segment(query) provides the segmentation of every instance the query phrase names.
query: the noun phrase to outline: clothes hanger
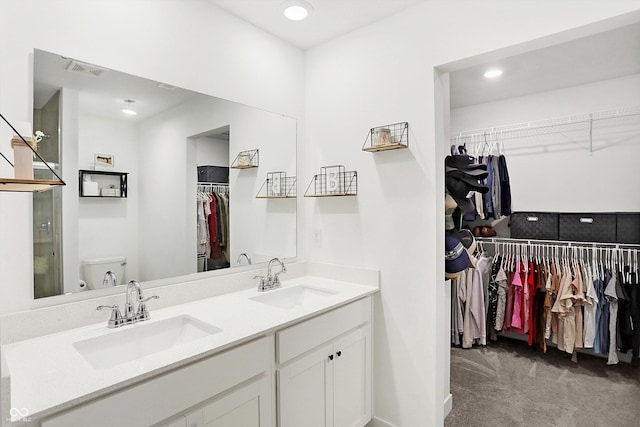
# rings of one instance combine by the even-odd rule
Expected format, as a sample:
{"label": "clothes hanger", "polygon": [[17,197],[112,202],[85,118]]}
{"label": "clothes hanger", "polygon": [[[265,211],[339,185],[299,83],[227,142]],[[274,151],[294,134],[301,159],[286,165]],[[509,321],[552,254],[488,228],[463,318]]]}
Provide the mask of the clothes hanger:
{"label": "clothes hanger", "polygon": [[495,245],[495,251],[494,256],[492,260],[492,264],[494,264],[496,263],[500,253],[500,242],[496,242]]}

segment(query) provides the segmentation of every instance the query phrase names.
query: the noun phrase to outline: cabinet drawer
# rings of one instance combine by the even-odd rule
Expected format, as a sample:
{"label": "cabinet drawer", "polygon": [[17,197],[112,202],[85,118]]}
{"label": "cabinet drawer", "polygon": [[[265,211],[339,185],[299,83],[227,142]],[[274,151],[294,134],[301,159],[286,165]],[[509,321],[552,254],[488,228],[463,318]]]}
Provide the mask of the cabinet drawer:
{"label": "cabinet drawer", "polygon": [[515,212],[511,214],[510,223],[510,234],[512,238],[547,240],[557,240],[559,235],[559,214],[546,212]]}
{"label": "cabinet drawer", "polygon": [[277,342],[277,357],[280,364],[284,363],[301,354],[327,342],[344,333],[370,321],[372,308],[371,297],[367,297],[342,307],[318,316],[278,332],[276,336]]}
{"label": "cabinet drawer", "polygon": [[616,242],[616,215],[610,213],[586,214],[574,213],[560,213],[559,230],[560,240],[575,241],[596,242],[611,243]]}
{"label": "cabinet drawer", "polygon": [[617,216],[616,232],[617,236],[616,240],[618,243],[635,244],[640,244],[640,213],[618,213]]}

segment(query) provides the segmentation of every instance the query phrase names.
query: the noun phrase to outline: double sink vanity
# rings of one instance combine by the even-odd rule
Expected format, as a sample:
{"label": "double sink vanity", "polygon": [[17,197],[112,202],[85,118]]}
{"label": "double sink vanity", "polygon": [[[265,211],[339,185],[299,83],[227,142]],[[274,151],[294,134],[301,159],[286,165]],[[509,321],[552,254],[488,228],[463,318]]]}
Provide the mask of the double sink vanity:
{"label": "double sink vanity", "polygon": [[[193,289],[210,289],[229,281],[223,294],[209,295],[176,305],[168,305],[171,294],[158,287],[145,291],[159,294],[160,300],[147,302],[150,319],[117,327],[108,324],[108,316],[102,311],[103,322],[54,332],[5,344],[3,350],[3,425],[68,426],[249,426],[363,426],[371,419],[373,294],[379,290],[378,272],[302,262],[292,264],[292,270],[279,288],[259,292],[251,271],[201,280]],[[73,313],[74,303],[58,308],[57,316]],[[98,303],[124,300],[124,295],[93,300]]]}

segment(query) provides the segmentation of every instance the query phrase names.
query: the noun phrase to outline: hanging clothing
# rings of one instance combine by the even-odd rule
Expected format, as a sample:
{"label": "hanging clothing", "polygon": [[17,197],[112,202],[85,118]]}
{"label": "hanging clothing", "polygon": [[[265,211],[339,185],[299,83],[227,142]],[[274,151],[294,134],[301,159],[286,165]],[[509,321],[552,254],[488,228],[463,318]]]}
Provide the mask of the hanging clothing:
{"label": "hanging clothing", "polygon": [[482,158],[482,163],[487,165],[487,169],[488,175],[486,179],[486,186],[491,190],[483,195],[484,207],[484,211],[487,218],[494,216],[494,207],[493,202],[492,189],[494,177],[494,172],[492,164],[492,156],[487,156]]}
{"label": "hanging clothing", "polygon": [[514,289],[513,282],[515,275],[513,271],[508,272],[507,287],[507,295],[505,315],[502,331],[508,331],[511,327],[511,323],[513,315],[514,295]]}
{"label": "hanging clothing", "polygon": [[609,328],[609,348],[607,365],[616,364],[619,362],[617,354],[616,335],[617,314],[618,308],[618,302],[616,288],[617,279],[616,274],[613,274],[610,279],[605,289],[605,295],[610,305]]}
{"label": "hanging clothing", "polygon": [[596,314],[598,303],[598,296],[595,288],[591,270],[584,270],[587,284],[586,300],[584,306],[584,335],[583,340],[584,348],[593,348],[596,334]]}
{"label": "hanging clothing", "polygon": [[596,289],[598,292],[598,311],[600,312],[600,316],[597,315],[597,324],[596,337],[594,345],[594,351],[601,354],[608,354],[609,349],[610,305],[608,300],[605,295],[605,290],[606,284],[608,284],[611,278],[611,272],[607,269],[604,273],[604,277],[596,282]]}
{"label": "hanging clothing", "polygon": [[492,185],[490,192],[492,196],[493,210],[493,216],[496,220],[501,218],[501,202],[502,200],[500,182],[500,176],[498,160],[494,157],[492,161],[493,176]]}
{"label": "hanging clothing", "polygon": [[513,289],[513,306],[511,323],[511,327],[521,330],[523,326],[522,316],[523,296],[523,288],[522,277],[520,267],[520,263],[518,260],[516,267],[516,269],[512,283]]}
{"label": "hanging clothing", "polygon": [[501,331],[503,328],[505,317],[507,303],[508,285],[508,277],[502,265],[501,265],[498,272],[496,276],[496,280],[498,287],[497,294],[498,292],[498,299],[496,308],[496,312],[495,325],[494,327],[496,331]]}
{"label": "hanging clothing", "polygon": [[498,168],[500,176],[499,186],[500,188],[500,213],[504,216],[511,215],[511,196],[509,175],[507,166],[506,162],[506,158],[503,154],[498,157]]}
{"label": "hanging clothing", "polygon": [[488,284],[488,297],[486,302],[487,306],[487,316],[488,334],[490,340],[497,340],[496,329],[496,323],[499,295],[499,285],[497,279],[502,258],[501,256],[496,256],[491,267],[491,271]]}

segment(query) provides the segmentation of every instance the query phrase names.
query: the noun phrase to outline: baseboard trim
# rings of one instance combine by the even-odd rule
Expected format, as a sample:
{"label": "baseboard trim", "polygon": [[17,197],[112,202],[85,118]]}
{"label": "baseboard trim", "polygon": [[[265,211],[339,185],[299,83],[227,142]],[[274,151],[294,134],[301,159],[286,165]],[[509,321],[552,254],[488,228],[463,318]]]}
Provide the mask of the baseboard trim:
{"label": "baseboard trim", "polygon": [[[389,422],[378,417],[373,416],[372,420],[364,427],[398,427],[393,424]],[[449,394],[444,401],[444,419],[448,416],[452,409],[452,394]]]}
{"label": "baseboard trim", "polygon": [[365,426],[368,427],[398,427],[393,424],[389,423],[389,422],[378,417],[373,417],[371,421]]}
{"label": "baseboard trim", "polygon": [[452,409],[452,395],[450,392],[446,398],[445,397],[444,404],[444,418],[446,418],[448,416]]}

